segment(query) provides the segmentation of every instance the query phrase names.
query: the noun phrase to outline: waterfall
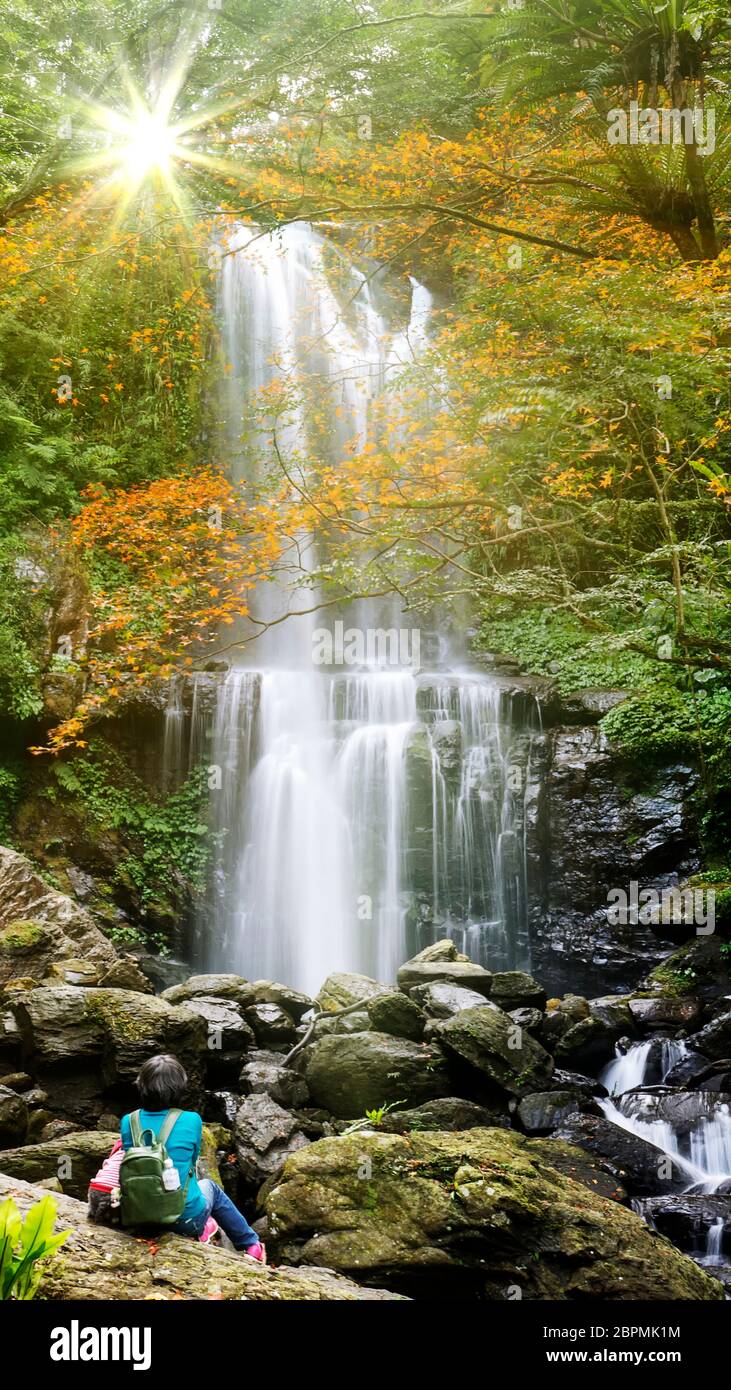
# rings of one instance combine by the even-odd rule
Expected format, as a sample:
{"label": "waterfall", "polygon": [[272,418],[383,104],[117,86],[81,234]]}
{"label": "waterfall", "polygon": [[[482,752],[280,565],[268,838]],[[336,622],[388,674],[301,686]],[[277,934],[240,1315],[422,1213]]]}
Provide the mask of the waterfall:
{"label": "waterfall", "polygon": [[[407,955],[443,935],[452,935],[473,958],[501,969],[529,966],[527,880],[523,813],[532,733],[491,678],[444,665],[431,672],[416,660],[395,662],[383,651],[356,664],[316,664],[312,654],[316,614],[289,617],[237,650],[235,642],[253,635],[246,625],[227,633],[234,664],[199,695],[189,737],[219,777],[211,794],[211,820],[219,848],[218,867],[202,917],[198,955],[205,967],[279,979],[312,993],[331,970],[356,970],[390,981]],[[224,410],[234,474],[250,486],[258,481],[272,432],[253,410],[257,394],[277,381],[298,391],[316,389],[330,427],[313,427],[300,401],[294,400],[277,439],[300,480],[313,453],[335,465],[365,441],[373,401],[388,392],[394,433],[401,431],[397,379],[425,349],[432,302],[427,288],[411,280],[411,318],[403,331],[390,331],[367,279],[309,226],[296,224],[266,237],[242,228],[229,245],[221,276],[220,305],[228,363]],[[251,607],[265,621],[318,605],[313,562],[297,586],[278,581],[257,587]],[[345,615],[371,634],[413,627],[396,605],[359,601]],[[180,760],[180,693],[171,695],[168,748]],[[320,557],[327,538],[300,536],[297,553]],[[429,648],[447,656],[444,642],[433,633]],[[339,289],[336,295],[328,274],[335,262]]]}
{"label": "waterfall", "polygon": [[695,1098],[697,1110],[704,1107],[709,1113],[695,1115],[694,1120],[681,1128],[663,1114],[666,1098],[678,1094],[671,1088],[642,1091],[642,1087],[653,1083],[653,1068],[657,1068],[659,1048],[660,1083],[688,1050],[683,1042],[669,1039],[653,1039],[634,1045],[606,1068],[601,1078],[612,1098],[599,1102],[607,1119],[651,1143],[669,1156],[675,1166],[687,1179],[686,1193],[714,1193],[724,1184],[731,1182],[731,1114],[726,1100],[712,1092],[693,1092],[681,1093]]}

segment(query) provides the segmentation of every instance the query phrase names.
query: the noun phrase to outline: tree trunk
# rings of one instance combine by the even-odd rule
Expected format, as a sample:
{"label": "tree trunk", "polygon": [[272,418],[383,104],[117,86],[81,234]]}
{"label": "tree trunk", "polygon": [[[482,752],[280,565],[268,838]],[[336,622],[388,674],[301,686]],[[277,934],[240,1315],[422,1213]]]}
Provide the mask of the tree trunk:
{"label": "tree trunk", "polygon": [[[332,1301],[396,1300],[399,1296],[383,1290],[364,1289],[332,1271],[316,1268],[261,1268],[242,1255],[232,1254],[176,1235],[163,1235],[146,1240],[94,1224],[87,1219],[85,1203],[53,1193],[59,1211],[55,1229],[72,1231],[68,1241],[46,1262],[38,1296],[48,1300],[163,1300]],[[41,1188],[0,1175],[0,1201],[11,1197],[23,1213],[47,1193]]]}

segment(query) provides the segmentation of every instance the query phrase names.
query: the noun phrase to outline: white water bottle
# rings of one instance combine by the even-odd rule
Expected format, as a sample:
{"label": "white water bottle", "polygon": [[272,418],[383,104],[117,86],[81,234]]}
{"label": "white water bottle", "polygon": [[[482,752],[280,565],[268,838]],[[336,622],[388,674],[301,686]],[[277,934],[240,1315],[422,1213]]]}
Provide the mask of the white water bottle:
{"label": "white water bottle", "polygon": [[164,1163],[162,1176],[163,1186],[166,1191],[177,1191],[180,1187],[180,1177],[177,1169],[170,1158],[167,1158]]}

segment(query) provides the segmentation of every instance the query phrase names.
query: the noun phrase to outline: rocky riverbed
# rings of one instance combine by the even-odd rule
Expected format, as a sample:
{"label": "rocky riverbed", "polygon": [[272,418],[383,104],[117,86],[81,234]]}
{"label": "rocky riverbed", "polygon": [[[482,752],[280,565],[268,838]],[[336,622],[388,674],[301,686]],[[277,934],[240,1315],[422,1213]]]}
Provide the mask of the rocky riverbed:
{"label": "rocky riverbed", "polygon": [[[141,1061],[155,1052],[172,1051],[182,1059],[190,1077],[189,1105],[200,1110],[207,1125],[205,1163],[257,1224],[276,1266],[329,1269],[357,1285],[404,1296],[467,1299],[721,1299],[731,1257],[731,1011],[722,948],[709,937],[692,941],[663,963],[633,995],[548,998],[539,981],[521,970],[490,973],[441,940],[401,967],[395,986],[355,974],[332,974],[312,999],[282,983],[224,974],[192,976],[155,993],[144,959],[118,953],[80,906],[46,886],[22,856],[3,850],[0,877],[0,1172],[9,1183],[41,1184],[77,1201],[114,1139],[120,1116],[135,1105],[133,1082]],[[88,1246],[77,1214],[79,1260]]]}

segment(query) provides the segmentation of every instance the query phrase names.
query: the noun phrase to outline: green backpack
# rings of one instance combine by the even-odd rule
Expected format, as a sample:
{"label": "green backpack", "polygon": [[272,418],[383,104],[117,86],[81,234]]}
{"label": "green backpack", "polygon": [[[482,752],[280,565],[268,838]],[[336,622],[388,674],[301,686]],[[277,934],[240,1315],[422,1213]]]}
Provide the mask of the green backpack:
{"label": "green backpack", "polygon": [[139,1109],[130,1115],[132,1146],[125,1151],[120,1168],[121,1226],[172,1226],[180,1219],[185,1205],[188,1187],[193,1171],[191,1167],[184,1188],[178,1183],[174,1189],[166,1187],[163,1176],[166,1172],[178,1174],[169,1158],[165,1147],[176,1122],[182,1112],[178,1109],[170,1109],[156,1137],[151,1129],[142,1130]]}

